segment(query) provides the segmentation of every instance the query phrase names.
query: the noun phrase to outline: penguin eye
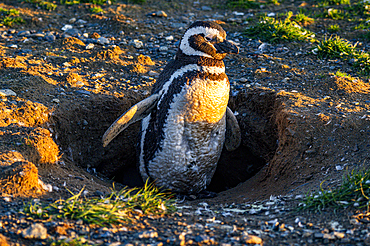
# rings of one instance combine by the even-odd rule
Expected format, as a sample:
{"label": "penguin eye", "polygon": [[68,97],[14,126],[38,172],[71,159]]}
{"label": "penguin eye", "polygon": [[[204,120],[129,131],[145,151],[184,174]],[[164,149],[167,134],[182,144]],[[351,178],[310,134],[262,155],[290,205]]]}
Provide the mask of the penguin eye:
{"label": "penguin eye", "polygon": [[204,37],[207,42],[208,40],[208,42],[212,40],[213,38],[213,36],[212,35],[208,35]]}

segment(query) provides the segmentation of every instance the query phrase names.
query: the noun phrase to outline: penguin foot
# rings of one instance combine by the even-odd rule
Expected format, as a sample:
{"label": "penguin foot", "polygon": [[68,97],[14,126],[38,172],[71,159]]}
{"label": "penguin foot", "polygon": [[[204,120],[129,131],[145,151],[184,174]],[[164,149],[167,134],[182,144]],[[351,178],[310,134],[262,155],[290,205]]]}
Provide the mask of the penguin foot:
{"label": "penguin foot", "polygon": [[217,196],[217,193],[215,192],[204,190],[196,194],[192,194],[176,193],[176,199],[180,201],[185,201],[183,200],[192,201],[199,199],[204,199],[213,198]]}
{"label": "penguin foot", "polygon": [[217,196],[217,193],[215,192],[204,190],[202,191],[201,192],[197,194],[197,199],[202,199],[213,198]]}

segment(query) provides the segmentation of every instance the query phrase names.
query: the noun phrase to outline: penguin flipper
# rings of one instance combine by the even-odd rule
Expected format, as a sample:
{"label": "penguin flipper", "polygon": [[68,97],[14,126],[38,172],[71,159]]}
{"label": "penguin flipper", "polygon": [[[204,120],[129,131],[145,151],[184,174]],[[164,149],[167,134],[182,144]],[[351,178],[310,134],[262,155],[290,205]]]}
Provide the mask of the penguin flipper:
{"label": "penguin flipper", "polygon": [[239,125],[237,120],[234,114],[231,109],[227,106],[226,113],[226,127],[225,142],[225,146],[228,151],[232,151],[236,149],[240,146],[241,140],[241,133]]}
{"label": "penguin flipper", "polygon": [[159,96],[158,94],[155,94],[141,101],[133,106],[120,116],[108,129],[104,134],[102,139],[103,147],[107,146],[116,136],[130,125],[144,118],[149,115],[152,110],[155,106],[158,100]]}

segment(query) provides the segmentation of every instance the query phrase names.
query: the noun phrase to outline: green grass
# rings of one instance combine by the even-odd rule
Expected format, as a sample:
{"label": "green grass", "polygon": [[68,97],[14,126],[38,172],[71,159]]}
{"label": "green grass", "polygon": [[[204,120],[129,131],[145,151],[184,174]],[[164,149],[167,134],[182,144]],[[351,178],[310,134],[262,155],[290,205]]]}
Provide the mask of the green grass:
{"label": "green grass", "polygon": [[279,20],[271,17],[263,16],[257,24],[245,30],[246,36],[253,38],[257,37],[263,40],[268,42],[275,43],[283,41],[314,41],[315,34],[306,29],[302,27],[296,22],[292,20],[293,12],[288,12],[285,20]]}
{"label": "green grass", "polygon": [[354,171],[343,177],[342,183],[339,187],[332,189],[322,189],[323,181],[320,185],[320,192],[309,195],[303,200],[300,209],[311,209],[320,211],[330,207],[336,208],[345,207],[351,207],[360,208],[369,207],[370,201],[370,171]]}
{"label": "green grass", "polygon": [[65,200],[61,199],[49,204],[45,204],[36,202],[25,205],[23,213],[35,217],[42,219],[51,219],[55,218],[64,219],[81,220],[89,224],[95,224],[101,226],[106,226],[122,224],[132,222],[134,215],[138,214],[155,215],[169,213],[175,211],[174,200],[170,199],[170,194],[160,192],[155,186],[146,184],[142,189],[132,188],[134,189],[123,189],[119,191],[112,190],[111,194],[107,197],[103,198],[82,198],[83,188],[78,194],[74,194],[69,198]]}
{"label": "green grass", "polygon": [[90,11],[93,13],[103,13],[104,12],[102,8],[100,7],[94,7],[90,8]]}
{"label": "green grass", "polygon": [[50,245],[53,246],[88,246],[92,245],[88,243],[85,238],[81,237],[82,238],[78,238],[70,239],[72,238],[58,240],[51,243]]}
{"label": "green grass", "polygon": [[351,1],[349,0],[322,0],[324,1],[319,1],[318,4],[320,7],[325,7],[335,5],[350,5],[351,3]]}
{"label": "green grass", "polygon": [[370,19],[365,22],[360,23],[353,28],[355,30],[365,30],[370,28]]}
{"label": "green grass", "polygon": [[[89,3],[99,5],[103,5],[107,3],[107,0],[59,0],[59,3],[65,5],[74,5],[84,3]],[[57,8],[57,4],[53,3],[56,1],[50,2],[52,1],[36,0],[22,0],[25,2],[35,4],[40,7],[47,10],[51,11],[56,9]],[[110,0],[111,3],[113,3],[117,0]]]}
{"label": "green grass", "polygon": [[324,17],[333,19],[334,20],[339,20],[348,19],[349,17],[348,13],[344,11],[339,9],[329,8],[325,14],[324,12]]}
{"label": "green grass", "polygon": [[356,48],[357,44],[353,44],[346,40],[338,36],[330,36],[332,37],[326,38],[319,43],[313,51],[313,53],[318,55],[319,58],[339,58],[345,61],[349,61],[356,68],[362,73],[366,75],[370,75],[370,54],[362,51],[360,51]]}
{"label": "green grass", "polygon": [[[107,0],[60,0],[60,3],[63,4],[68,5],[72,5],[84,3],[89,3],[99,5],[103,5],[107,3]],[[111,3],[113,3],[117,0],[110,0]]]}
{"label": "green grass", "polygon": [[245,9],[258,8],[263,4],[255,0],[227,0],[226,5],[229,8],[240,8]]}
{"label": "green grass", "polygon": [[370,54],[365,52],[360,52],[354,59],[354,61],[353,66],[362,72],[363,74],[368,75],[370,74]]}
{"label": "green grass", "polygon": [[294,17],[294,21],[298,23],[298,24],[302,26],[306,26],[311,24],[314,23],[315,20],[312,18],[306,15],[301,11],[296,15]]}
{"label": "green grass", "polygon": [[13,25],[13,24],[22,23],[25,21],[20,17],[19,16],[19,11],[18,11],[14,9],[8,9],[0,8],[0,26],[7,26],[9,27]]}
{"label": "green grass", "polygon": [[323,39],[316,47],[314,51],[320,58],[339,58],[347,60],[352,58],[352,57],[356,56],[357,51],[356,50],[356,45],[358,44],[352,45],[349,41],[342,38],[336,35],[335,36],[331,36],[328,38]]}
{"label": "green grass", "polygon": [[24,2],[35,4],[41,8],[51,11],[56,9],[57,7],[57,5],[53,3],[48,1],[38,0],[24,0]]}
{"label": "green grass", "polygon": [[333,24],[335,25],[331,25],[328,27],[328,31],[331,33],[334,33],[340,31],[340,28],[338,24]]}
{"label": "green grass", "polygon": [[346,78],[347,79],[352,81],[353,80],[355,79],[350,75],[346,73],[339,70],[334,74],[334,75],[338,77]]}

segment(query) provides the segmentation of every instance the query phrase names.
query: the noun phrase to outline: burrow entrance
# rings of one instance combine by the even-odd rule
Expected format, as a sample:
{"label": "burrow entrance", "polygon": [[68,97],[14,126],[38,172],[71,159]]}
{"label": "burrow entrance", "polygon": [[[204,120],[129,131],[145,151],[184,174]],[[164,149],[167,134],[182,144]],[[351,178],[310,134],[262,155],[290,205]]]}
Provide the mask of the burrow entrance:
{"label": "burrow entrance", "polygon": [[[101,139],[105,131],[116,118],[137,102],[145,98],[142,94],[131,92],[121,98],[98,95],[80,100],[78,104],[61,105],[52,118],[57,142],[62,150],[64,158],[68,158],[75,163],[91,172],[97,172],[114,181],[131,187],[144,185],[136,166],[136,149],[138,136],[140,128],[140,122],[136,123],[124,131],[105,148],[102,147]],[[273,158],[277,148],[278,134],[276,116],[282,105],[273,91],[256,90],[248,92],[241,92],[237,96],[231,97],[229,105],[233,111],[237,111],[237,117],[242,133],[242,144],[237,150],[230,152],[223,150],[216,172],[208,189],[217,192],[223,191],[234,187],[252,177]]]}

